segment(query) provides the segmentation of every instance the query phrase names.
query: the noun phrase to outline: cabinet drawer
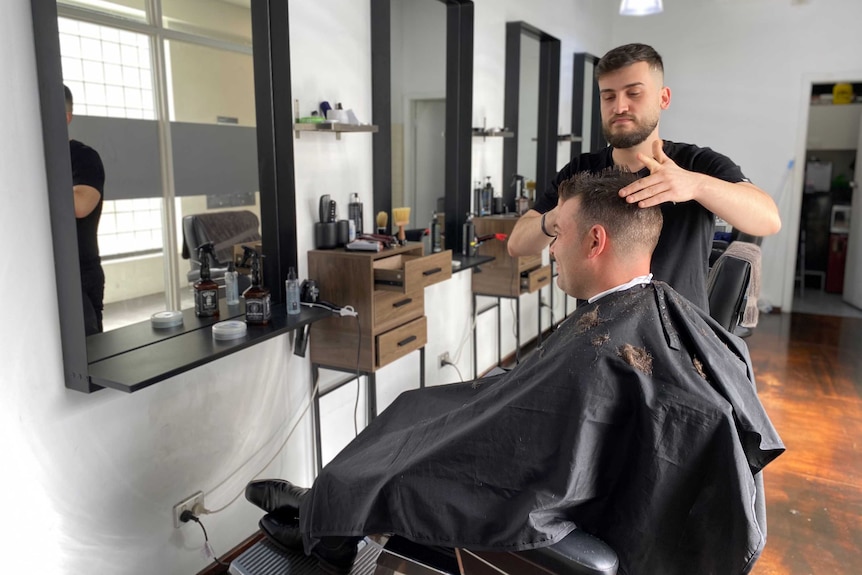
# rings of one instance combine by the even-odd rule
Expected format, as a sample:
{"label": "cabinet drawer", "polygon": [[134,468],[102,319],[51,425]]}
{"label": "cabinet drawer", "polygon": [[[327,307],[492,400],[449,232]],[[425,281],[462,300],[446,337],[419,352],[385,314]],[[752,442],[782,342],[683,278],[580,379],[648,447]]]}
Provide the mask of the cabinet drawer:
{"label": "cabinet drawer", "polygon": [[427,318],[423,316],[406,324],[391,330],[376,337],[377,367],[382,367],[407,354],[424,346],[427,341]]}
{"label": "cabinet drawer", "polygon": [[518,273],[522,274],[526,271],[534,270],[542,265],[542,254],[529,256],[522,256],[515,258],[517,263]]}
{"label": "cabinet drawer", "polygon": [[522,274],[520,282],[522,293],[532,293],[546,286],[550,285],[552,274],[551,265],[546,265]]}
{"label": "cabinet drawer", "polygon": [[379,290],[375,290],[373,296],[374,322],[372,330],[376,333],[387,330],[423,315],[424,311],[424,291],[419,289],[404,293]]}
{"label": "cabinet drawer", "polygon": [[374,284],[375,290],[381,290],[405,293],[442,281],[451,277],[451,249],[446,251],[426,256],[401,254],[379,259],[374,261]]}

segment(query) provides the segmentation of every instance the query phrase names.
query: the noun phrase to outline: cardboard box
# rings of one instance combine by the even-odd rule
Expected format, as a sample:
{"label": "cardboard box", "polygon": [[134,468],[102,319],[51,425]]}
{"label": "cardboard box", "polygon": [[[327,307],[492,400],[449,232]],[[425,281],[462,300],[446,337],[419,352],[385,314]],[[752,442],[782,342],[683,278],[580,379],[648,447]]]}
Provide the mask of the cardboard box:
{"label": "cardboard box", "polygon": [[233,259],[236,270],[239,274],[251,274],[250,262],[245,266],[242,265],[243,262],[244,252],[243,246],[247,246],[257,251],[262,256],[263,254],[261,241],[256,241],[252,242],[247,242],[234,245],[233,250]]}

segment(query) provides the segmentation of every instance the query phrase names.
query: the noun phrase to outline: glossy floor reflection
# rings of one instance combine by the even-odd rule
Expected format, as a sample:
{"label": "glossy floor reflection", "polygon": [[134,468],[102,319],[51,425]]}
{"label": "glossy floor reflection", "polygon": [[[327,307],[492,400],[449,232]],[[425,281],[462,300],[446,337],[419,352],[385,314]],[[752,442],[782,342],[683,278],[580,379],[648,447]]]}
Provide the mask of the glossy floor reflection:
{"label": "glossy floor reflection", "polygon": [[816,575],[862,573],[862,443],[862,352],[862,319],[796,313],[761,316],[760,323],[748,340],[761,399],[788,450],[765,470],[768,523],[768,541],[765,551],[753,570],[754,575]]}

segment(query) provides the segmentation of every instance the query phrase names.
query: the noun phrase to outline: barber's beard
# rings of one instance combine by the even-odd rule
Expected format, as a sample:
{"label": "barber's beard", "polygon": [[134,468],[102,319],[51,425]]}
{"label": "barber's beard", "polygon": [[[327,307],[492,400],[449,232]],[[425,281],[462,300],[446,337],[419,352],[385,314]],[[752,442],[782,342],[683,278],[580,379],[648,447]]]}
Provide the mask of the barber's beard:
{"label": "barber's beard", "polygon": [[630,148],[638,145],[645,141],[655,129],[658,124],[658,117],[642,121],[632,117],[634,129],[629,131],[613,133],[610,128],[613,118],[607,122],[603,122],[602,126],[605,139],[613,148],[622,149]]}

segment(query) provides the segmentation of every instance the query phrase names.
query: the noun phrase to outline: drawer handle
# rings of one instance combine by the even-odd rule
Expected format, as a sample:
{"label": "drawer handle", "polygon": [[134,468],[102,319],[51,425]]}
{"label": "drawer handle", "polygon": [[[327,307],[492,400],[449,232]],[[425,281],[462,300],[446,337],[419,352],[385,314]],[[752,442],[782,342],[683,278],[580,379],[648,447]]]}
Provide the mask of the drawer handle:
{"label": "drawer handle", "polygon": [[417,339],[417,336],[413,335],[412,335],[399,342],[396,344],[400,347],[404,346],[412,342]]}
{"label": "drawer handle", "polygon": [[422,275],[427,276],[433,275],[442,271],[442,267],[437,267],[424,271]]}
{"label": "drawer handle", "polygon": [[548,276],[543,276],[539,278],[538,278],[537,282],[542,282],[548,280]]}
{"label": "drawer handle", "polygon": [[392,304],[394,308],[402,307],[403,306],[409,304],[413,301],[412,298],[406,298],[406,299],[396,302]]}

